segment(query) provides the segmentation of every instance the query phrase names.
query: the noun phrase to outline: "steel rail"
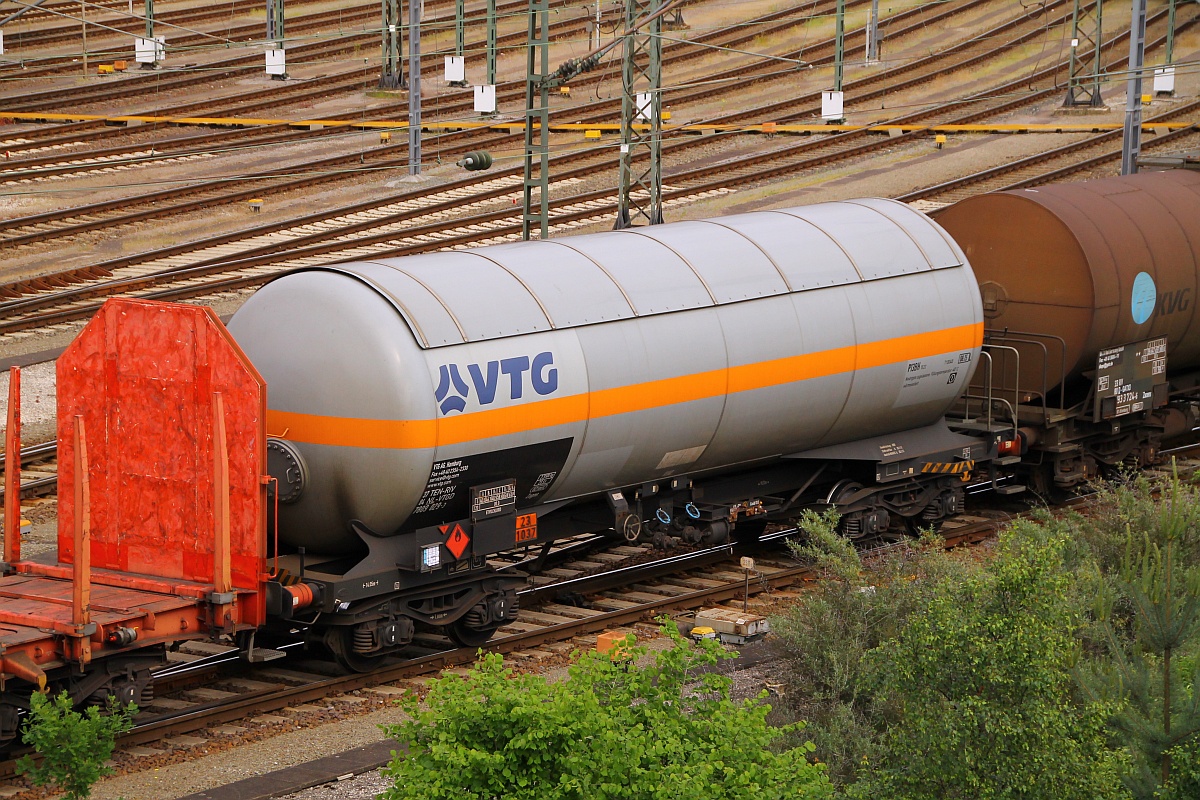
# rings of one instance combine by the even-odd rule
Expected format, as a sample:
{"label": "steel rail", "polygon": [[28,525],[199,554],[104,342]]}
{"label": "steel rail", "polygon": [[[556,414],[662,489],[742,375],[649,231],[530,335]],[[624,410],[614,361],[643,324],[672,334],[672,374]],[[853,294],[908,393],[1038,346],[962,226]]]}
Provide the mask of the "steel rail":
{"label": "steel rail", "polygon": [[[665,47],[674,65],[704,54],[704,48],[695,44],[719,42],[729,45],[746,41],[750,35],[743,32],[746,27],[752,29],[755,35],[769,35],[786,29],[796,23],[792,18],[798,9],[788,8],[748,20],[743,24],[702,34],[692,41],[675,43]],[[205,116],[229,115],[230,111],[239,100],[257,101],[263,93],[258,91],[221,99],[215,110],[211,104],[204,108]],[[468,91],[461,100],[440,101],[437,111],[440,115],[470,112],[473,107],[473,99]],[[407,115],[407,102],[380,106],[369,111],[367,119],[384,119],[395,113]],[[499,87],[501,100],[523,99],[523,82],[506,82]],[[933,5],[926,4],[888,18],[892,23],[921,12]],[[159,110],[157,116],[171,115],[178,116],[196,107],[192,105]],[[589,85],[600,79],[595,75],[581,77],[574,82],[575,86]],[[90,131],[93,136],[114,135],[111,126]],[[979,4],[987,0],[970,0],[962,10]],[[55,137],[64,144],[74,140],[69,136]],[[439,54],[429,54],[424,57],[432,64]],[[831,8],[835,0],[818,0]],[[867,0],[852,0],[851,6],[864,4]],[[815,5],[813,13],[830,10]],[[39,145],[29,144],[24,147],[45,147],[45,142]],[[520,36],[513,34],[513,42],[520,41]],[[100,123],[78,123],[95,127]],[[342,73],[340,77],[346,77],[349,73]],[[556,28],[556,35],[562,34]],[[357,75],[357,69],[350,74]],[[610,101],[606,106],[615,105]],[[509,39],[503,38],[501,44]],[[57,129],[45,129],[49,132]]]}
{"label": "steel rail", "polygon": [[[344,243],[333,246],[321,245],[305,248],[294,248],[286,253],[280,253],[277,248],[271,248],[271,253],[256,258],[213,261],[209,266],[191,266],[109,284],[109,293],[143,290],[158,282],[262,265],[283,258],[309,257],[344,249]],[[494,212],[461,220],[458,227],[497,222],[511,216],[509,212]],[[383,255],[398,255],[425,251],[464,242],[463,237],[457,237],[451,242],[442,242],[413,247],[404,247]],[[885,145],[881,144],[869,144],[831,156],[823,156],[817,161],[804,162],[804,168],[833,158],[846,158]],[[803,144],[764,155],[739,163],[775,162],[783,152],[813,149],[813,144]],[[589,202],[612,194],[604,190],[563,199],[555,204],[561,206]],[[53,302],[52,297],[41,300],[32,299],[1,305],[0,310],[18,311]],[[679,182],[695,179],[711,179],[714,167],[676,174],[671,180]],[[765,171],[761,170],[737,177],[736,183],[753,182],[778,173],[781,167],[773,165]],[[391,233],[373,237],[364,237],[354,241],[354,247],[390,241],[396,238]],[[410,237],[441,233],[446,226],[438,224],[420,227],[409,232]],[[475,240],[508,234],[509,229],[493,229],[470,238]],[[718,182],[710,181],[695,190],[710,191],[715,185],[727,185],[731,178],[725,177]],[[64,291],[60,296],[85,296],[88,289]],[[390,223],[394,220],[375,220],[356,227],[369,227]],[[830,139],[842,140],[862,136],[858,134],[844,134]],[[559,214],[554,221],[568,221],[573,217]],[[923,133],[915,131],[898,138],[912,138]],[[234,288],[228,281],[217,284],[223,289]],[[576,169],[575,174],[585,174],[591,167],[582,167],[583,173]],[[894,137],[885,144],[890,147],[897,141]],[[337,236],[345,235],[347,229],[339,229]],[[577,219],[589,216],[587,212],[572,218]],[[561,178],[575,177],[573,173],[565,173]],[[66,318],[55,317],[53,321],[66,321]],[[798,168],[793,164],[788,170]],[[500,193],[506,190],[493,190]]]}
{"label": "steel rail", "polygon": [[[276,124],[206,132],[111,147],[101,150],[54,154],[24,159],[9,159],[0,178],[2,184],[25,178],[43,178],[125,166],[150,164],[160,159],[175,159],[213,154],[213,144],[223,151],[276,144],[291,144],[336,133],[336,129],[298,130],[289,124]],[[43,151],[47,147],[44,143],[32,141],[9,150],[14,153],[24,149]]]}
{"label": "steel rail", "polygon": [[[61,218],[71,212],[50,212],[43,215],[22,218],[6,223],[0,223],[0,231],[7,227],[16,227],[16,225],[24,223],[25,228],[30,224],[41,223],[50,221],[54,218]],[[35,233],[8,237],[7,241],[11,243],[22,243],[28,241],[44,240],[48,236],[62,235],[55,231],[42,231]],[[118,205],[118,200],[111,203],[97,204],[79,209],[77,213],[86,213],[92,215]],[[0,294],[18,294],[22,293],[20,286],[24,282],[19,282],[0,288]],[[116,224],[102,219],[99,221],[93,221],[78,228],[71,228],[72,231],[102,227],[107,224]],[[253,196],[253,194],[259,192],[259,188],[249,188],[233,196],[237,199],[242,199]],[[167,199],[173,191],[154,193],[154,199]],[[144,217],[143,213],[133,212],[125,218],[131,221]],[[477,139],[473,143],[463,144],[463,149],[478,148],[479,143]],[[521,136],[512,137],[510,133],[509,136],[493,137],[498,140],[514,140]],[[183,210],[187,210],[189,206],[175,206],[172,212],[177,213]],[[109,269],[125,259],[119,259],[109,264],[102,269]],[[328,212],[330,216],[341,216],[344,210],[338,210],[333,212]],[[322,168],[328,167],[329,163],[319,163],[313,167]],[[668,145],[668,151],[672,151],[679,145]],[[573,161],[580,156],[568,157],[568,161]],[[384,167],[384,164],[376,164],[376,168]],[[407,162],[397,161],[400,166]],[[694,142],[683,146],[694,146]],[[515,170],[514,175],[521,171]],[[905,29],[904,33],[912,29]],[[561,160],[555,163],[562,163]]]}
{"label": "steel rail", "polygon": [[[22,464],[35,463],[56,457],[57,451],[57,447],[56,442],[48,442],[40,444],[23,447],[20,454]],[[6,461],[6,453],[0,452],[0,469],[4,468]]]}
{"label": "steel rail", "polygon": [[[941,196],[1018,171],[1114,142],[1121,142],[1123,131],[1112,130],[1050,150],[907,193],[896,198],[902,202],[909,202]],[[1109,151],[1027,179],[996,187],[987,191],[1005,191],[1046,183],[1085,169],[1093,168],[1120,158],[1120,150]],[[1198,132],[1197,124],[1163,134],[1142,142],[1143,149],[1155,149],[1187,138]],[[1200,101],[1195,101],[1143,121],[1143,126],[1153,127],[1155,122],[1166,122],[1174,118],[1200,110]]]}
{"label": "steel rail", "polygon": [[[19,78],[28,80],[75,69],[77,65],[72,56],[46,56],[39,59],[23,59]],[[346,12],[342,8],[331,11],[315,12],[287,20],[289,33],[319,28],[327,24],[340,22]],[[90,90],[70,88],[38,92],[32,96],[50,103],[27,108],[2,106],[4,100],[13,98],[0,98],[0,111],[34,111],[64,103],[74,99],[73,95],[85,94]],[[257,64],[261,70],[261,56],[240,56],[203,65],[203,70],[216,69],[245,71]],[[151,74],[125,75],[120,82],[127,87],[130,83],[162,85],[164,77],[179,76],[182,70],[168,68]],[[302,57],[316,58],[327,54],[328,41],[290,46],[287,51]],[[172,48],[180,48],[208,42],[208,35],[197,33],[172,38]],[[352,19],[372,20],[379,17],[378,5],[373,8],[368,4],[354,7],[347,12]],[[230,39],[240,35],[255,38],[264,33],[263,25],[250,23],[226,32]],[[130,51],[127,43],[119,49],[89,51],[101,58],[129,55]],[[368,38],[378,42],[379,30],[364,31],[346,35],[359,37],[361,46]],[[448,6],[451,0],[430,0],[430,8]],[[100,99],[127,96],[132,93],[127,91],[115,95],[110,91]],[[450,17],[431,19],[431,24],[447,21]],[[93,95],[86,102],[97,102]],[[167,88],[177,84],[167,83]]]}
{"label": "steel rail", "polygon": [[[120,738],[122,746],[157,743],[167,736],[198,731],[215,724],[239,720],[250,714],[282,709],[295,704],[328,699],[329,696],[427,674],[475,661],[478,651],[474,648],[452,648],[393,663],[381,662],[381,667],[371,672],[327,678],[297,686],[245,693],[231,700],[212,701],[140,721],[134,730]],[[762,572],[749,584],[740,578],[702,589],[662,597],[631,606],[493,639],[486,647],[490,651],[506,653],[642,621],[656,613],[695,608],[802,582],[817,580],[821,573],[810,564]],[[521,596],[528,604],[543,600],[553,593],[591,594],[725,562],[732,564],[733,556],[760,552],[799,532],[792,526],[767,534],[752,542],[721,545],[670,558],[522,591]],[[1013,518],[1007,513],[942,532],[947,549],[975,544],[992,536]],[[897,545],[890,543],[864,550],[866,560]],[[205,669],[230,658],[227,653],[203,659]],[[0,777],[11,777],[14,762],[0,763]],[[1067,508],[1087,507],[1089,497],[1071,500]]]}
{"label": "steel rail", "polygon": [[[246,15],[262,8],[261,0],[232,0],[228,4],[169,10],[156,10],[154,17],[156,23],[175,25],[213,20],[227,20],[234,14]],[[79,40],[80,23],[21,31],[13,31],[5,35],[5,48],[32,48],[63,41],[73,43]],[[145,25],[144,16],[129,17],[124,7],[112,6],[111,10],[120,14],[117,21],[104,21],[108,27],[89,33],[89,54],[110,52],[94,47],[98,42],[118,37],[111,29],[117,28],[132,36],[142,35]],[[314,17],[326,21],[339,21],[338,13],[349,12],[357,17],[373,10],[378,17],[378,7],[369,4],[345,9],[317,12],[294,18],[288,17],[289,29],[294,22],[302,26],[315,23]],[[228,38],[241,38],[263,34],[263,23],[224,27],[222,35]],[[172,46],[183,46],[204,41],[204,37],[193,34],[172,37]],[[289,11],[300,6],[319,3],[323,0],[288,0]],[[79,8],[76,3],[65,7],[74,11]]]}
{"label": "steel rail", "polygon": [[[28,497],[55,494],[57,490],[58,479],[57,476],[48,476],[20,483],[20,496],[24,498]],[[5,494],[5,488],[0,485],[0,498],[3,498]]]}
{"label": "steel rail", "polygon": [[[34,22],[38,17],[43,17],[57,19],[57,14],[61,13],[60,8],[72,12],[78,8],[78,4],[69,0],[58,3],[50,3],[43,0],[33,0],[16,12],[0,20],[0,27],[21,18],[29,14]],[[106,10],[116,10],[122,7],[120,0],[116,2],[109,0],[100,0],[90,5]]]}
{"label": "steel rail", "polygon": [[[325,699],[332,695],[433,673],[451,667],[473,663],[478,658],[478,648],[454,648],[406,660],[368,673],[331,678],[304,685],[263,692],[253,696],[242,695],[226,704],[215,702],[144,722],[120,740],[122,744],[154,743],[166,736],[192,732],[215,724],[235,721],[250,713],[278,710],[296,704]],[[743,596],[746,586],[742,578],[714,586],[635,605],[629,608],[604,612],[579,619],[495,638],[485,646],[489,652],[512,653],[549,643],[636,623],[665,612],[698,608]],[[714,562],[711,551],[702,551],[693,559],[677,558],[672,568],[664,572],[653,563],[623,570],[622,577],[626,583],[674,574],[718,563],[747,552],[761,553],[764,543],[757,542],[741,547],[724,546],[725,557]],[[818,571],[808,564],[761,574],[750,582],[749,591],[751,595],[818,578]],[[990,537],[1007,520],[990,520],[961,528],[944,536],[948,547],[964,546]],[[606,585],[611,581],[603,574],[572,583],[577,592],[593,593],[601,590],[588,587]],[[797,532],[794,527],[771,535],[775,542]]]}
{"label": "steel rail", "polygon": [[[110,291],[127,291],[146,288],[154,282],[147,283],[144,278],[132,283],[125,281],[114,282],[110,286]],[[169,270],[162,273],[154,280],[176,279],[185,275],[198,275],[196,268],[189,267],[182,270]],[[256,280],[244,281],[221,281],[216,285],[224,289],[236,286],[252,285],[266,279],[260,278]],[[309,256],[322,252],[329,252],[331,248],[327,247],[309,248],[310,249],[299,254],[294,251],[288,255],[294,258],[298,255]],[[253,265],[251,261],[239,259],[231,262],[225,262],[225,269],[242,268]],[[761,179],[764,175],[762,171],[758,171],[747,176],[741,176],[734,182],[743,183],[749,180]],[[417,248],[403,248],[397,254],[438,248],[448,243],[442,242],[429,247]],[[194,296],[203,292],[192,293],[192,290],[166,292],[164,296]],[[464,222],[479,222],[483,221],[494,222],[503,217],[503,213],[498,217],[494,215],[487,215],[486,221],[476,217]],[[499,234],[508,232],[494,229],[474,238],[490,238]],[[578,196],[568,199],[563,203],[576,203],[596,198],[595,192],[592,198]],[[357,246],[372,243],[372,238],[361,239],[354,244]],[[766,177],[779,172],[779,167],[774,167],[766,171]],[[705,176],[710,176],[712,172],[711,168],[700,171]],[[389,241],[395,238],[390,235],[385,235],[382,240]],[[724,178],[721,183],[730,184],[730,178]],[[556,222],[564,221],[561,214],[556,217]],[[64,317],[54,317],[55,321],[65,321]],[[159,292],[151,296],[162,297],[165,293]],[[427,232],[440,234],[440,230],[435,229]],[[584,212],[581,217],[587,217],[590,212]],[[461,242],[463,237],[459,237],[456,241]],[[571,216],[580,218],[579,214]],[[31,301],[22,301],[27,303]]]}

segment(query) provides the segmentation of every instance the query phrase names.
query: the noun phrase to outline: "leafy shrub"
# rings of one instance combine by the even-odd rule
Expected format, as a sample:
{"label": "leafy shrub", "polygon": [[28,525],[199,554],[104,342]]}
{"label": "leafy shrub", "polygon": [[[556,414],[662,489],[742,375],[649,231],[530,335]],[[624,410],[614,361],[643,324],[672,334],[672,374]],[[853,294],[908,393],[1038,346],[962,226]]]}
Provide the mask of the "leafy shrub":
{"label": "leafy shrub", "polygon": [[73,710],[70,696],[65,691],[53,697],[38,693],[32,695],[30,713],[22,728],[24,742],[34,748],[40,757],[40,762],[29,756],[22,757],[17,764],[18,773],[29,774],[36,786],[53,784],[61,790],[67,800],[86,800],[97,780],[112,771],[103,765],[111,756],[118,735],[132,728],[132,718],[138,709],[133,704],[123,707],[110,696],[106,711],[94,706],[87,707],[82,714]]}
{"label": "leafy shrub", "polygon": [[779,729],[765,724],[769,707],[759,699],[735,702],[730,698],[731,679],[707,670],[727,654],[712,641],[696,645],[682,638],[672,625],[664,625],[664,633],[672,638],[671,648],[657,653],[651,666],[636,665],[647,650],[628,641],[622,659],[594,653],[581,654],[569,669],[569,679],[552,683],[542,676],[513,674],[498,654],[483,655],[466,677],[449,674],[437,679],[423,702],[411,694],[400,702],[411,719],[383,730],[410,749],[396,755],[383,773],[395,781],[380,800],[493,800],[760,800],[831,797],[832,789],[821,766],[808,762],[811,745],[788,748],[777,747],[782,735],[800,728]]}
{"label": "leafy shrub", "polygon": [[868,784],[871,794],[893,798],[1046,798],[1087,800],[1124,797],[1119,778],[1124,756],[1108,748],[1104,724],[1110,708],[1100,703],[1076,705],[1071,669],[1080,653],[1074,634],[1079,616],[1067,590],[1072,578],[1063,566],[1064,538],[1030,523],[1019,522],[1000,537],[999,551],[985,569],[957,584],[943,583],[924,610],[911,616],[905,630],[872,654],[873,679],[881,696],[896,704],[900,714],[886,735],[885,759]]}
{"label": "leafy shrub", "polygon": [[828,765],[831,778],[838,784],[852,784],[864,765],[874,764],[881,752],[881,735],[889,723],[889,708],[876,704],[868,673],[868,654],[903,630],[910,616],[923,608],[942,583],[961,580],[968,568],[946,555],[943,542],[935,536],[902,542],[863,560],[852,543],[836,533],[837,515],[806,512],[798,521],[805,541],[791,548],[800,561],[813,564],[822,574],[822,580],[800,597],[788,612],[772,620],[772,630],[779,636],[784,650],[789,681],[785,699],[792,713],[810,723],[803,733],[815,743],[817,757]]}

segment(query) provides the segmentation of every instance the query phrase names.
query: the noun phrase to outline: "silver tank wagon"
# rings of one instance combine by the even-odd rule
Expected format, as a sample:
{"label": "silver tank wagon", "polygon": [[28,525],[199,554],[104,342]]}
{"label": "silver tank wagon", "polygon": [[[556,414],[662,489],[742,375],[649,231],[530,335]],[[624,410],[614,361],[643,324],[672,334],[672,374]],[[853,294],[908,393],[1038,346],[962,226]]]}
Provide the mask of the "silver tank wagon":
{"label": "silver tank wagon", "polygon": [[957,244],[929,218],[897,202],[865,199],[550,240],[319,267],[286,274],[255,293],[228,325],[268,383],[268,433],[274,437],[272,472],[281,480],[281,536],[288,544],[327,554],[362,546],[347,524],[354,519],[380,535],[398,534],[469,516],[488,501],[488,482],[515,479],[515,507],[553,508],[554,504],[681,476],[716,474],[842,443],[936,424],[959,396],[978,360],[984,322],[974,276]]}

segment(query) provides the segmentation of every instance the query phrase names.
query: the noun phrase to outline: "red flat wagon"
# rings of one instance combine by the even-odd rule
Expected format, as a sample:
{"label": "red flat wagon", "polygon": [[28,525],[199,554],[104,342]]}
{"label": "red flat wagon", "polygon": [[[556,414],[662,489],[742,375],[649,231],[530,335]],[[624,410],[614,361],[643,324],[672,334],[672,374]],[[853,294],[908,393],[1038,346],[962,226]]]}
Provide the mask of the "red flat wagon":
{"label": "red flat wagon", "polygon": [[168,645],[185,639],[247,639],[266,619],[266,385],[213,312],[204,307],[111,299],[58,361],[59,533],[56,557],[21,558],[18,495],[20,428],[19,371],[10,383],[5,530],[0,581],[0,746],[18,735],[21,715],[33,690],[68,691],[78,705],[114,696],[123,702],[147,702],[152,668],[165,662]]}

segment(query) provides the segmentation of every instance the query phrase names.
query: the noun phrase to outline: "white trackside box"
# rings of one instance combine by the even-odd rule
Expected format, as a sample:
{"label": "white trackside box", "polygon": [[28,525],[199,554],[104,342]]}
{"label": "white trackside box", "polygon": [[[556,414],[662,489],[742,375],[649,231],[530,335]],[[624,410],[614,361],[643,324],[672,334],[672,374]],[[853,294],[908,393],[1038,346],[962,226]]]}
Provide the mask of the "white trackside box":
{"label": "white trackside box", "polygon": [[708,626],[716,631],[725,644],[743,644],[763,638],[769,631],[769,620],[764,616],[723,608],[699,610],[695,618],[695,626]]}

